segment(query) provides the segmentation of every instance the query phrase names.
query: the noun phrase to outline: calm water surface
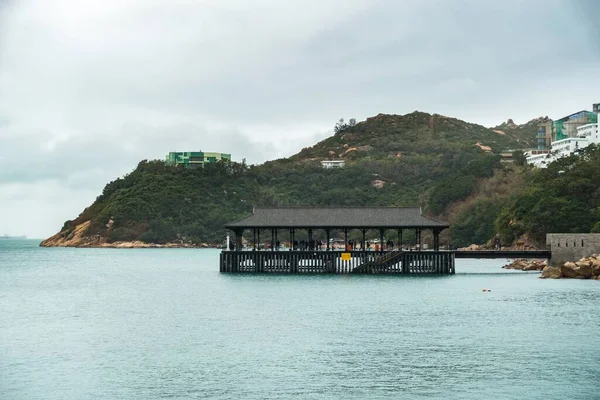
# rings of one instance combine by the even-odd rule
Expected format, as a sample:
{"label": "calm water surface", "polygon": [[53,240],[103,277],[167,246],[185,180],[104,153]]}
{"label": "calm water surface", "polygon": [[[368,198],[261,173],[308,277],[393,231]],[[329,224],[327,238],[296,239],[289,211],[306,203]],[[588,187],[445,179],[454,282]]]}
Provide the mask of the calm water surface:
{"label": "calm water surface", "polygon": [[[509,272],[500,268],[506,260],[476,261],[457,260],[458,275],[442,277],[293,276],[235,276],[218,274],[218,251],[187,249],[43,249],[29,241],[0,241],[0,399],[176,399],[199,398],[269,399],[290,398],[313,399],[441,398],[478,399],[600,399],[599,297],[600,281],[540,280],[537,273]],[[493,289],[483,294],[482,287]]]}

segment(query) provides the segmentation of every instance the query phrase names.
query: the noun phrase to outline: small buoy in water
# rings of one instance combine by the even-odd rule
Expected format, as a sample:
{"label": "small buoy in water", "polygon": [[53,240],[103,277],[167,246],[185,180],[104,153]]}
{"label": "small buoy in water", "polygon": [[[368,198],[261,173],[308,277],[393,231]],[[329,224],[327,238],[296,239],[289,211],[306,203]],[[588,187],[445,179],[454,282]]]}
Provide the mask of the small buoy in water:
{"label": "small buoy in water", "polygon": [[487,292],[491,292],[491,289],[488,289]]}
{"label": "small buoy in water", "polygon": [[486,292],[487,291],[485,287],[484,289],[483,287],[482,292]]}

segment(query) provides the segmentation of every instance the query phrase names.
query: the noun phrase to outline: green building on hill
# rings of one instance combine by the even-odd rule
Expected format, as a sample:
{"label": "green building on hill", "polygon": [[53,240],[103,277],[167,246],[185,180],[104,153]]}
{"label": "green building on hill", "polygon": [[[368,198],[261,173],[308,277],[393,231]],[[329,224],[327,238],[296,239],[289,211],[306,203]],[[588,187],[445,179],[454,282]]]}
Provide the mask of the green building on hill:
{"label": "green building on hill", "polygon": [[584,125],[598,122],[597,114],[586,110],[582,110],[553,122],[554,141],[557,141],[569,138],[573,138],[577,137],[577,128]]}
{"label": "green building on hill", "polygon": [[205,152],[200,151],[196,152],[170,152],[166,157],[166,164],[171,165],[182,165],[188,168],[194,168],[203,167],[205,163],[215,163],[218,161],[231,161],[231,154],[211,152]]}

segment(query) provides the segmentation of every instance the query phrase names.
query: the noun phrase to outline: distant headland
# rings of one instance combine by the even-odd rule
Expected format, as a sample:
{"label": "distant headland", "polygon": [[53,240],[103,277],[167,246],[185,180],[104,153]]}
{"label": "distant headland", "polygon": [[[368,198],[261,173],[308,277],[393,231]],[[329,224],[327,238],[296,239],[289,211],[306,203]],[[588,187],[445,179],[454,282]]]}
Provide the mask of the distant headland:
{"label": "distant headland", "polygon": [[2,235],[0,235],[0,240],[23,240],[27,239],[27,236],[23,235],[17,236],[10,236],[6,234]]}

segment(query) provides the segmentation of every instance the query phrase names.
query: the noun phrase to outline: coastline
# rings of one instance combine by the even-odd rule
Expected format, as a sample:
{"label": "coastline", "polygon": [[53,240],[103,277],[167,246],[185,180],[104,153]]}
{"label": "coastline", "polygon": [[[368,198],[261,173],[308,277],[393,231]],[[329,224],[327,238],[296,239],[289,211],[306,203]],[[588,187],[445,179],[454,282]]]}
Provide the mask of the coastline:
{"label": "coastline", "polygon": [[82,248],[221,248],[222,246],[217,244],[203,243],[192,243],[180,241],[178,242],[170,242],[162,244],[154,243],[148,243],[141,241],[119,241],[109,242],[105,236],[99,235],[85,235],[90,224],[90,220],[78,225],[70,232],[60,232],[42,241],[39,245],[41,247],[59,247]]}
{"label": "coastline", "polygon": [[124,241],[116,242],[92,243],[70,244],[47,244],[46,241],[42,241],[39,246],[48,248],[52,247],[75,248],[121,248],[119,249],[128,248],[132,249],[151,248],[197,248],[195,249],[209,248],[220,249],[222,246],[204,243],[199,244],[179,243],[167,243],[163,244],[153,243],[147,243],[139,241],[129,241],[131,242]]}
{"label": "coastline", "polygon": [[547,264],[547,261],[536,260],[518,259],[502,267],[506,269],[511,269],[525,271],[532,271],[541,272],[540,279],[587,279],[600,281],[600,255],[595,254],[589,257],[585,257],[573,262],[566,262],[562,264],[553,266]]}

